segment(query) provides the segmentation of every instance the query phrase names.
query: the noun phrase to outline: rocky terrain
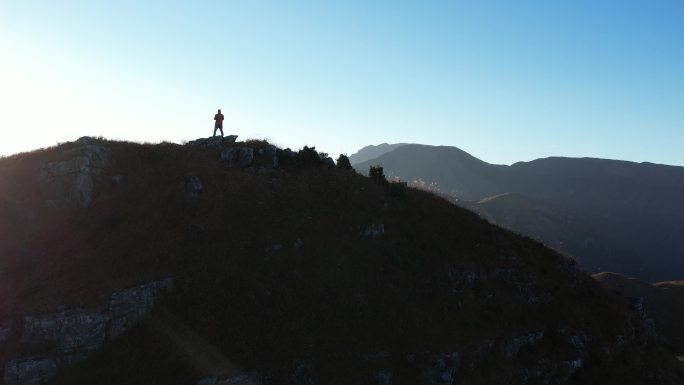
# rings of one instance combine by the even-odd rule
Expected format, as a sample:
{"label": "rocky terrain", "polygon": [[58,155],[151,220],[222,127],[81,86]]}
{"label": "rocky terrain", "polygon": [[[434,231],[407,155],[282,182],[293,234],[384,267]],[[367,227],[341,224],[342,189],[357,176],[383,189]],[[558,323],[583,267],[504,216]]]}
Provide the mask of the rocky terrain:
{"label": "rocky terrain", "polygon": [[262,141],[238,142],[236,137],[202,139],[185,144],[140,144],[85,138],[56,147],[0,159],[0,343],[4,384],[362,384],[682,384],[684,375],[675,351],[664,344],[644,304],[602,287],[571,260],[533,240],[497,227],[471,212],[427,192],[354,173],[308,147],[296,151],[281,149]]}

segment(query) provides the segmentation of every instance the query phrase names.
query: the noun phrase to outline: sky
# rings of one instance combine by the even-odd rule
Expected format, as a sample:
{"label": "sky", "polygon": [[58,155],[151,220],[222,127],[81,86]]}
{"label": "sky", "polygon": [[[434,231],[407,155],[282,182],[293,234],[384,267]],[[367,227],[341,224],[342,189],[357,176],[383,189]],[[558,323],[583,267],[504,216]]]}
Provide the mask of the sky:
{"label": "sky", "polygon": [[351,154],[369,144],[401,142],[456,146],[489,163],[506,164],[550,156],[593,157],[684,165],[684,2],[680,0],[469,1],[355,1],[302,0],[298,1],[138,1],[0,0],[0,155],[8,155],[90,136],[139,142],[182,142],[213,135],[213,116],[219,107],[225,115],[224,131],[244,139],[266,139],[280,147],[298,149],[307,144],[334,157],[341,153]]}

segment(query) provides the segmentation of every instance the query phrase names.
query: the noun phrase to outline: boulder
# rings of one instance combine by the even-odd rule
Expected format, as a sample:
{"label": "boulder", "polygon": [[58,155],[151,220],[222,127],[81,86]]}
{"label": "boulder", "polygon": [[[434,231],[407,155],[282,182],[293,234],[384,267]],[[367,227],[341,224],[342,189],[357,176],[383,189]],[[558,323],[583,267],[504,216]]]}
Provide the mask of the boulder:
{"label": "boulder", "polygon": [[223,149],[219,157],[219,160],[225,163],[226,165],[231,167],[235,165],[236,160],[237,156],[237,152],[235,148],[230,147],[228,148]]}

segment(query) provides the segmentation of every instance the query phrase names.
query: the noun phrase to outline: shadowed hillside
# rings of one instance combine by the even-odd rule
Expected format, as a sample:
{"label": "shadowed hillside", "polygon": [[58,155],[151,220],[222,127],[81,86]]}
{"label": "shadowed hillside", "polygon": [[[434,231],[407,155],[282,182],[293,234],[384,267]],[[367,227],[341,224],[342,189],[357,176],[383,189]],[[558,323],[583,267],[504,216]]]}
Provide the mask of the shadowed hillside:
{"label": "shadowed hillside", "polygon": [[366,172],[369,166],[377,164],[383,166],[387,175],[397,176],[406,181],[419,180],[436,185],[440,192],[459,200],[461,204],[478,212],[490,220],[508,228],[532,236],[577,259],[582,267],[591,272],[614,271],[648,281],[680,279],[684,268],[684,195],[684,168],[672,166],[588,158],[547,158],[505,166],[487,164],[454,147],[414,145],[404,145],[375,159],[356,164],[357,171]]}
{"label": "shadowed hillside", "polygon": [[[186,145],[125,143],[86,138],[57,147],[0,160],[0,337],[6,385],[51,379],[53,384],[163,384],[214,383],[228,378],[234,384],[645,384],[681,384],[684,376],[672,352],[661,346],[641,311],[623,297],[605,289],[575,266],[574,262],[537,242],[492,225],[473,213],[426,192],[336,168],[309,147],[297,152],[278,149],[264,142],[208,139]],[[134,315],[114,319],[121,311]]]}
{"label": "shadowed hillside", "polygon": [[593,277],[607,287],[635,300],[643,300],[646,311],[653,320],[657,328],[664,339],[665,343],[669,345],[681,355],[684,355],[684,330],[681,325],[684,318],[684,281],[673,281],[650,284],[637,279],[629,278],[613,273],[598,273]]}

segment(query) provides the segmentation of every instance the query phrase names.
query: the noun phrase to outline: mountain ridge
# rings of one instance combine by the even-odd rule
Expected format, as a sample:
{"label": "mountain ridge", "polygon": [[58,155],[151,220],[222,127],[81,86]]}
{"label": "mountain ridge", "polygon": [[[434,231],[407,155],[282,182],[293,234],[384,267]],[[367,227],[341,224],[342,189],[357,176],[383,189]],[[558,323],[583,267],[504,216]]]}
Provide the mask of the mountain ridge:
{"label": "mountain ridge", "polygon": [[[684,167],[593,158],[550,157],[511,165],[492,165],[473,157],[459,149],[445,150],[443,146],[405,145],[374,159],[354,165],[361,172],[365,172],[368,166],[375,164],[383,165],[386,173],[407,181],[420,180],[435,184],[441,193],[451,197],[499,224],[535,237],[576,258],[589,271],[616,271],[650,281],[678,279],[677,272],[684,272],[684,243],[680,242],[684,217],[684,205],[680,199],[684,191]],[[554,221],[554,227],[572,227],[570,233],[583,234],[581,239],[567,236],[561,241],[552,241],[534,228],[537,213],[529,210],[530,204],[508,206],[506,214],[475,203],[492,196],[498,196],[505,193],[515,193],[533,200],[543,199],[547,208],[562,207],[561,211],[574,214],[573,218],[596,229],[596,233],[587,235],[581,228],[566,222],[569,218],[558,213],[547,212],[561,221]]]}

